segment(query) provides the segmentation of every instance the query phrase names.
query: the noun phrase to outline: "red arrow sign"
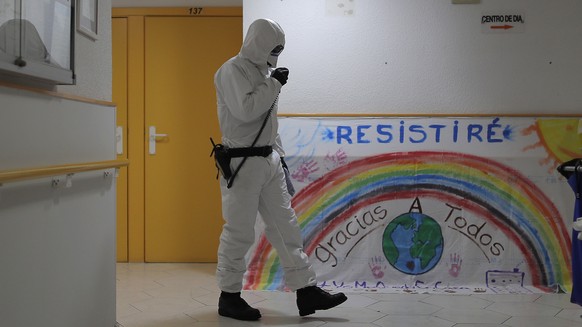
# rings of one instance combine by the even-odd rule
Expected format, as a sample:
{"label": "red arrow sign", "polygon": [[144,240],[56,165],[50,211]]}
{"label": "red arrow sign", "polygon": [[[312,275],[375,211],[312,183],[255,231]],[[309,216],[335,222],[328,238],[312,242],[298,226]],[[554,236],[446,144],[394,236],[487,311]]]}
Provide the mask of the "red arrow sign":
{"label": "red arrow sign", "polygon": [[504,25],[500,26],[491,26],[491,29],[503,29],[505,30],[513,28],[515,26],[507,25]]}

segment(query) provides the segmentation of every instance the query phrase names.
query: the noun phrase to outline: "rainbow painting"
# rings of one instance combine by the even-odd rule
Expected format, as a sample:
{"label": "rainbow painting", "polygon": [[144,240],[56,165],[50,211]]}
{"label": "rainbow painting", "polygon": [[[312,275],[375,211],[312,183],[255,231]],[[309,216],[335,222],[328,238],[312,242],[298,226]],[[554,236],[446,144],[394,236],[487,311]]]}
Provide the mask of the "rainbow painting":
{"label": "rainbow painting", "polygon": [[[570,231],[561,212],[543,190],[520,171],[511,166],[490,158],[466,153],[422,150],[420,151],[381,153],[358,158],[323,174],[303,187],[292,199],[292,205],[295,210],[302,232],[306,252],[311,258],[318,245],[362,208],[378,203],[405,199],[428,198],[461,207],[484,220],[505,236],[522,255],[533,287],[543,291],[559,289],[569,290],[571,286],[571,244]],[[276,252],[262,234],[249,257],[249,269],[245,277],[244,288],[254,290],[284,290],[284,276]]]}

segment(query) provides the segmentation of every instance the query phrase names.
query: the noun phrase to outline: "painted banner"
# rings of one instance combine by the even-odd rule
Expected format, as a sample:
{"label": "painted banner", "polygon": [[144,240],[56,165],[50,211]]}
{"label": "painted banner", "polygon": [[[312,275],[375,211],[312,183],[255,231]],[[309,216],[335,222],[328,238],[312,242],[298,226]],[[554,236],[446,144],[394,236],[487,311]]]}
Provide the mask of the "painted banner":
{"label": "painted banner", "polygon": [[[419,117],[393,118],[280,118],[279,130],[286,153],[286,159],[296,191],[292,201],[302,232],[306,251],[317,274],[318,286],[358,291],[453,293],[526,293],[571,290],[571,273],[573,194],[566,181],[555,169],[560,163],[581,156],[582,142],[578,118],[475,117],[441,118]],[[245,278],[245,289],[284,290],[284,277],[276,252],[260,232],[256,244],[248,256],[249,268]]]}

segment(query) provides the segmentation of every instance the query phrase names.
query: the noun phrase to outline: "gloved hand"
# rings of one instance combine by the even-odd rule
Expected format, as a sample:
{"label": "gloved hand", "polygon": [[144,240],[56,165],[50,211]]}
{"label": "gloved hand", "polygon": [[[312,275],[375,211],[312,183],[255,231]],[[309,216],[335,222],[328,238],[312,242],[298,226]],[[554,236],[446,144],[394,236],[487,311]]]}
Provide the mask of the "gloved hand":
{"label": "gloved hand", "polygon": [[285,85],[286,84],[288,79],[289,71],[287,68],[281,67],[280,68],[276,68],[271,74],[271,78],[272,77],[278,80],[281,84],[281,85]]}

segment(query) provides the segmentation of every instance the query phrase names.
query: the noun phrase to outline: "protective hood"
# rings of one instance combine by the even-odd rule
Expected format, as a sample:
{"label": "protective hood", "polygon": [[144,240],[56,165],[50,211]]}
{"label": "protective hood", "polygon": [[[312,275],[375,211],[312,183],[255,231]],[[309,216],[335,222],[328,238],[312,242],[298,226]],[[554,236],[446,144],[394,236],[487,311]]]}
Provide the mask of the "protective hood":
{"label": "protective hood", "polygon": [[279,49],[285,46],[285,35],[279,24],[269,19],[257,19],[250,25],[241,48],[240,55],[247,59],[260,68],[267,68],[269,63],[272,67],[276,67],[278,55],[281,51],[272,54],[272,51],[280,45]]}

